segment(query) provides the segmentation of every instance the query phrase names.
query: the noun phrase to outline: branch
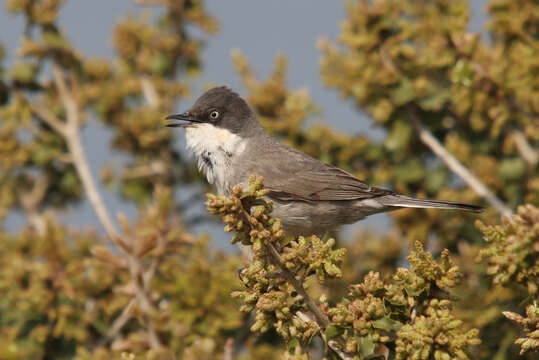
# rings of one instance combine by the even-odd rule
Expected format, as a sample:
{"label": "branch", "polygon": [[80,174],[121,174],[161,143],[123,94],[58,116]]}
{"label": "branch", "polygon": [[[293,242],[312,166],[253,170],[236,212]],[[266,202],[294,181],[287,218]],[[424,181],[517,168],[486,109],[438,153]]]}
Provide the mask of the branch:
{"label": "branch", "polygon": [[149,76],[145,75],[140,78],[140,82],[142,91],[146,100],[149,104],[151,107],[156,108],[160,105],[161,101],[159,96],[156,90],[154,85]]}
{"label": "branch", "polygon": [[224,347],[223,356],[222,355],[222,360],[233,360],[234,358],[234,341],[232,338],[228,338]]}
{"label": "branch", "polygon": [[130,301],[122,311],[122,313],[113,321],[112,325],[107,333],[96,343],[95,347],[99,347],[104,346],[107,342],[115,337],[123,327],[131,318],[132,314],[132,310],[135,304],[135,300],[133,297]]}
{"label": "branch", "polygon": [[123,174],[121,174],[121,180],[129,180],[133,179],[146,178],[156,176],[161,176],[167,174],[167,165],[163,161],[157,160],[147,164],[133,167],[129,169],[125,170]]}
{"label": "branch", "polygon": [[[330,323],[328,317],[324,314],[305,290],[302,283],[296,279],[296,277],[293,272],[288,269],[281,259],[281,256],[273,244],[269,244],[265,246],[273,260],[281,270],[286,279],[293,286],[296,291],[303,299],[307,305],[307,306],[315,318],[315,322],[322,331],[320,333],[326,344],[344,360],[352,360],[352,357],[347,354],[336,346],[336,342],[340,342],[343,347],[344,343],[343,339],[339,338],[340,341],[336,340],[331,340],[327,341],[323,332]],[[305,321],[302,317],[310,318],[298,310],[297,316]]]}
{"label": "branch", "polygon": [[501,214],[510,218],[513,212],[500,200],[474,175],[437,140],[432,133],[421,124],[418,116],[412,113],[414,124],[419,134],[420,140],[427,146],[445,163],[448,168],[456,174],[470,187],[480,196],[492,206],[496,208]]}
{"label": "branch", "polygon": [[309,309],[312,312],[316,319],[316,321],[320,328],[324,330],[330,323],[328,318],[319,308],[312,299],[307,293],[303,286],[303,284],[296,279],[294,273],[291,272],[282,261],[280,255],[272,244],[268,244],[266,247],[269,253],[273,260],[280,268],[286,278],[292,285],[296,290],[299,295],[303,298]]}
{"label": "branch", "polygon": [[525,136],[522,131],[517,130],[512,132],[513,139],[515,142],[516,147],[523,159],[531,165],[535,166],[539,160],[539,155],[538,151],[533,148],[528,142]]}
{"label": "branch", "polygon": [[66,136],[66,124],[59,120],[54,114],[47,110],[45,106],[40,106],[26,100],[27,103],[31,111],[36,115],[54,130],[64,137]]}
{"label": "branch", "polygon": [[[83,147],[79,129],[79,108],[76,100],[73,95],[69,90],[65,81],[63,71],[57,64],[53,64],[53,73],[55,84],[58,90],[59,96],[66,110],[67,121],[64,128],[65,132],[63,134],[73,158],[73,162],[81,180],[90,201],[100,221],[104,227],[110,240],[114,243],[116,243],[115,239],[119,238],[119,234],[112,220],[101,196],[97,188],[90,170],[87,158]],[[132,280],[135,286],[137,302],[145,313],[143,319],[148,332],[149,341],[152,348],[162,348],[161,343],[151,321],[151,317],[155,311],[149,295],[146,291],[143,282],[143,277],[140,270],[141,265],[136,256],[121,247],[117,247],[126,256],[130,264],[129,269]],[[118,332],[127,320],[122,320],[118,322]],[[124,312],[129,308],[129,303]]]}
{"label": "branch", "polygon": [[[352,360],[353,358],[340,349],[335,343],[339,343],[344,348],[344,342],[342,338],[327,341],[323,332],[330,323],[330,321],[327,316],[323,313],[306,291],[303,285],[303,283],[297,280],[294,273],[288,269],[281,259],[280,255],[273,245],[274,244],[267,244],[266,248],[274,262],[278,265],[286,279],[294,287],[296,291],[303,299],[307,305],[307,306],[315,318],[315,322],[322,331],[320,333],[327,345],[339,355],[344,360]],[[305,314],[298,312],[297,315],[303,320],[302,315],[308,318]]]}
{"label": "branch", "polygon": [[47,190],[49,186],[49,179],[43,174],[36,178],[31,189],[27,192],[21,191],[19,195],[21,205],[27,214],[28,222],[33,225],[40,236],[45,234],[47,226],[46,221],[43,214],[39,214],[39,207],[42,202]]}
{"label": "branch", "polygon": [[[322,331],[320,332],[326,343],[331,348],[344,360],[352,360],[352,358],[336,346],[336,340],[325,341],[326,340],[323,332],[330,323],[329,319],[320,309],[306,291],[303,285],[302,281],[296,279],[295,275],[283,262],[279,253],[273,244],[269,243],[264,246],[267,252],[275,264],[281,269],[282,273],[286,279],[295,289],[298,294],[302,297],[310,311],[315,316],[315,322]],[[242,213],[247,224],[251,224],[249,220],[250,216],[249,212],[244,208],[242,203]],[[247,259],[251,260],[253,255],[252,248],[243,245],[241,249],[250,250],[250,256],[245,255]],[[342,347],[344,347],[344,342],[342,338],[339,338],[339,342]],[[296,315],[301,318],[301,314],[308,318],[305,314],[298,312]]]}
{"label": "branch", "polygon": [[65,138],[69,149],[72,155],[74,165],[81,180],[84,188],[93,207],[100,221],[110,238],[118,236],[118,232],[115,227],[113,222],[95,183],[89,167],[87,158],[83,147],[79,129],[79,110],[78,105],[72,94],[68,91],[63,72],[59,66],[55,64],[53,66],[53,72],[55,84],[58,90],[59,96],[66,110],[67,122],[63,127],[63,131],[59,131]]}

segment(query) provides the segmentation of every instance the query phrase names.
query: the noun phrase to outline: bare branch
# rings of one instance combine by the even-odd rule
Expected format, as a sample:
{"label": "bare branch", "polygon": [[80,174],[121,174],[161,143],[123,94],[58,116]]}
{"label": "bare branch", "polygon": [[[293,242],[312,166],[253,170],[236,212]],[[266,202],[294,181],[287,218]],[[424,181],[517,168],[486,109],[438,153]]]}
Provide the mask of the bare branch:
{"label": "bare branch", "polygon": [[[64,76],[63,71],[57,64],[53,64],[53,70],[54,80],[61,100],[66,110],[67,121],[63,134],[73,158],[73,162],[90,201],[100,221],[104,227],[109,238],[114,243],[114,239],[120,237],[112,220],[94,181],[85,152],[83,147],[79,129],[79,116],[80,116],[78,104],[72,92],[68,88]],[[143,283],[142,271],[140,269],[141,265],[137,258],[132,254],[119,247],[119,250],[123,252],[130,264],[129,268],[131,277],[135,286],[135,297],[142,310],[144,311],[144,322],[148,332],[150,346],[157,349],[162,347],[162,346],[151,320],[151,317],[154,313],[154,307]],[[130,302],[124,311],[126,315],[118,320],[116,333],[125,325],[131,302]]]}
{"label": "bare branch", "polygon": [[132,313],[133,308],[135,304],[135,300],[136,299],[132,298],[122,311],[122,313],[113,321],[112,325],[107,333],[97,342],[96,347],[104,346],[107,342],[116,337],[116,336],[127,322],[131,319]]}
{"label": "bare branch", "polygon": [[420,140],[426,145],[445,163],[448,168],[456,174],[480,196],[492,206],[496,208],[501,214],[510,218],[513,212],[500,200],[474,175],[438,141],[432,133],[422,125],[417,115],[413,115],[414,119],[414,124],[419,134]]}
{"label": "bare branch", "polygon": [[79,129],[79,110],[77,102],[67,87],[62,70],[58,65],[54,64],[53,69],[54,80],[61,100],[66,110],[67,122],[63,133],[72,156],[74,165],[81,180],[90,201],[100,221],[110,238],[119,235],[95,183],[89,167],[88,161],[83,147]]}
{"label": "bare branch", "polygon": [[27,101],[29,107],[31,111],[52,128],[61,135],[65,137],[66,135],[66,125],[54,115],[54,114],[47,110],[45,106],[40,106],[31,102]]}
{"label": "bare branch", "polygon": [[47,190],[49,186],[49,181],[46,175],[41,175],[36,178],[31,189],[28,192],[20,191],[19,196],[21,205],[27,214],[28,221],[36,230],[38,234],[43,235],[45,234],[47,226],[45,218],[43,214],[39,212],[39,207],[42,202]]}
{"label": "bare branch", "polygon": [[525,136],[522,131],[516,130],[512,134],[517,149],[524,160],[531,165],[535,166],[539,160],[539,152],[532,147],[528,142]]}
{"label": "bare branch", "polygon": [[234,358],[234,342],[233,338],[228,338],[227,340],[224,348],[222,360],[233,360]]}
{"label": "bare branch", "polygon": [[140,80],[142,91],[147,101],[151,107],[157,108],[160,104],[161,103],[160,98],[150,77],[146,75],[141,77]]}
{"label": "bare branch", "polygon": [[121,176],[121,180],[128,180],[141,178],[145,178],[155,176],[164,176],[167,172],[167,165],[163,161],[157,160],[145,165],[137,166],[126,170]]}
{"label": "bare branch", "polygon": [[57,64],[53,64],[52,70],[55,84],[58,90],[59,96],[66,110],[67,117],[68,131],[74,131],[74,128],[78,128],[79,118],[79,112],[78,105],[75,99],[72,94],[68,89],[65,81],[63,72]]}

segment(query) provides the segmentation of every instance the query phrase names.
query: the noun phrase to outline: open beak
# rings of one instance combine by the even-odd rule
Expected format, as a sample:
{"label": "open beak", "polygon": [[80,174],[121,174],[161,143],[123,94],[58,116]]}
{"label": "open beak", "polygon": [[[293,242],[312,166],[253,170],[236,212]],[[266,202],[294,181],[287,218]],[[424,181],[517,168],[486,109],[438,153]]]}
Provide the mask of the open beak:
{"label": "open beak", "polygon": [[170,115],[165,118],[165,120],[170,120],[166,123],[165,127],[188,127],[193,125],[193,123],[200,123],[201,121],[197,119],[193,116],[187,112],[180,114]]}

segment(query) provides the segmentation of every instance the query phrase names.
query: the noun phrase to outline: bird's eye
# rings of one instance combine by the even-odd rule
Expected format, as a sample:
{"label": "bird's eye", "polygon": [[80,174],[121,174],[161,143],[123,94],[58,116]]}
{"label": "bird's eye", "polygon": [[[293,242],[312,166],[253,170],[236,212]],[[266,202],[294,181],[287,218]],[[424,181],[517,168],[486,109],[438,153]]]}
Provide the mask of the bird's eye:
{"label": "bird's eye", "polygon": [[219,113],[219,112],[215,110],[211,112],[209,116],[212,120],[214,120],[218,118],[220,114]]}

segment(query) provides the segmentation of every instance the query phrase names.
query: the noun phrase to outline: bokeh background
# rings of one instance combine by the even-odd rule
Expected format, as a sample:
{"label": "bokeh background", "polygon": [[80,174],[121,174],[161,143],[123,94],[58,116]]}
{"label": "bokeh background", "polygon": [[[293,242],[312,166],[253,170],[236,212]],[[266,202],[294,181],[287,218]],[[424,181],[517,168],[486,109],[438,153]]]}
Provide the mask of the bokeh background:
{"label": "bokeh background", "polygon": [[[339,33],[339,26],[345,15],[345,3],[341,1],[335,3],[324,1],[272,1],[257,0],[248,2],[211,0],[206,2],[207,11],[214,15],[219,27],[219,32],[210,36],[193,28],[194,33],[205,43],[202,49],[202,71],[196,76],[185,79],[191,87],[191,95],[177,103],[175,111],[187,108],[208,85],[227,85],[243,94],[241,80],[233,67],[230,55],[232,50],[239,50],[247,56],[260,76],[267,76],[271,71],[275,56],[281,53],[286,54],[289,62],[289,71],[287,82],[291,89],[307,88],[313,100],[321,108],[321,113],[307,119],[307,123],[320,122],[349,133],[362,133],[379,140],[385,133],[384,129],[374,126],[366,113],[355,108],[351,101],[340,99],[336,92],[324,86],[319,79],[320,52],[317,48],[317,41],[321,38],[335,40]],[[73,44],[87,56],[113,58],[114,54],[111,33],[118,18],[131,14],[135,15],[158,16],[161,12],[160,8],[149,6],[138,6],[130,0],[118,0],[113,2],[98,0],[91,2],[66,2],[58,18],[58,24],[65,30]],[[108,129],[95,120],[83,129],[83,141],[89,149],[88,157],[93,172],[97,174],[111,156],[122,162],[121,155],[109,152],[108,145],[111,135]],[[12,16],[4,9],[0,13],[0,21],[3,30],[0,38],[6,50],[5,65],[15,61],[15,51],[19,45],[24,28],[24,19]],[[89,202],[84,199],[65,211],[61,218],[80,227],[89,226],[100,228],[98,220]],[[485,0],[471,0],[470,4],[470,18],[468,29],[489,39],[484,26],[487,17]],[[130,219],[136,217],[136,207],[105,187],[100,185],[100,191],[106,193],[105,201],[111,209],[124,212]],[[192,228],[195,233],[211,233],[216,246],[228,248],[228,236],[222,232],[220,225],[206,224]],[[351,225],[343,228],[349,235],[358,226],[387,227],[392,220],[383,214],[376,217],[367,219],[360,225]],[[24,214],[12,211],[5,222],[7,231],[16,231],[25,223]],[[178,136],[177,150],[183,151],[183,138]],[[193,211],[199,214],[205,209],[201,206]]]}
{"label": "bokeh background", "polygon": [[[339,358],[317,337],[311,344],[295,336],[282,338],[282,324],[262,330],[252,328],[256,316],[229,293],[245,288],[236,273],[248,263],[218,219],[206,212],[204,193],[213,191],[188,156],[182,131],[163,127],[164,116],[187,109],[207,87],[226,84],[246,98],[267,130],[283,142],[348,171],[371,184],[416,196],[483,204],[487,209],[481,215],[446,211],[407,209],[375,216],[330,234],[347,253],[340,279],[320,283],[307,279],[308,292],[329,312],[350,301],[368,305],[367,297],[347,286],[370,282],[373,270],[388,284],[398,278],[399,268],[424,270],[407,290],[407,301],[422,304],[396,320],[390,297],[376,293],[377,305],[353,314],[349,325],[332,318],[357,358],[373,355],[374,349],[388,349],[382,356],[395,359],[419,358],[534,359],[539,348],[537,297],[539,280],[539,176],[537,171],[539,138],[539,5],[533,0],[431,0],[319,1],[119,0],[113,1],[5,0],[0,15],[0,291],[0,359],[306,359]],[[450,286],[436,284],[450,267],[442,259],[440,272],[429,258],[406,257],[420,244],[437,259],[446,248],[460,275],[451,270]],[[432,316],[431,302],[448,301],[447,309]],[[422,280],[432,285],[415,292]],[[356,329],[358,321],[369,330]],[[388,332],[382,341],[377,331]]]}

